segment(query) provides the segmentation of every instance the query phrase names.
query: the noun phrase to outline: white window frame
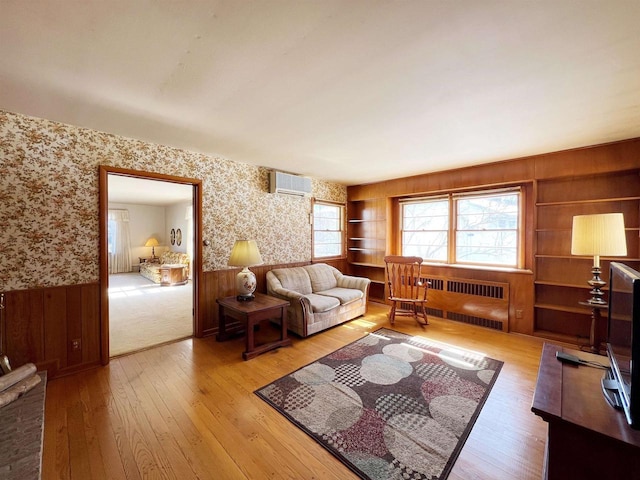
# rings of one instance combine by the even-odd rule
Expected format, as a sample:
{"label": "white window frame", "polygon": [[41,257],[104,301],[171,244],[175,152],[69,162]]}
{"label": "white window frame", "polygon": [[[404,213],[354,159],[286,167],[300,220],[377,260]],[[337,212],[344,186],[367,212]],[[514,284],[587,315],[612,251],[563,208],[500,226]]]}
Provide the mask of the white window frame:
{"label": "white window frame", "polygon": [[[400,200],[400,216],[399,223],[400,233],[399,237],[400,249],[403,255],[413,255],[422,256],[426,262],[433,263],[465,265],[483,267],[514,268],[522,268],[522,251],[524,239],[523,222],[523,195],[521,187],[513,187],[473,192],[457,193],[449,193],[445,195],[435,195],[431,197],[412,198]],[[513,263],[496,263],[477,261],[461,260],[459,251],[461,247],[458,243],[458,226],[459,220],[458,209],[459,201],[474,198],[486,198],[514,194],[518,197],[518,208],[515,228],[493,229],[497,232],[515,232],[516,237],[515,244],[515,258]],[[446,200],[448,204],[448,224],[446,240],[446,259],[440,258],[428,258],[428,255],[419,255],[410,249],[405,243],[405,233],[404,229],[405,221],[405,205],[432,202]],[[490,231],[479,228],[478,232]],[[437,230],[424,230],[424,232],[431,232]]]}
{"label": "white window frame", "polygon": [[[345,218],[346,210],[346,205],[342,203],[319,200],[313,199],[311,207],[312,209],[311,218],[312,226],[311,230],[312,244],[312,260],[323,260],[337,258],[344,258],[346,255],[345,241],[346,235],[346,222]],[[328,255],[317,254],[316,249],[316,232],[338,232],[340,235],[340,253]],[[316,205],[337,208],[339,215],[339,230],[328,229],[320,230],[315,227],[321,224],[318,218],[316,218]]]}

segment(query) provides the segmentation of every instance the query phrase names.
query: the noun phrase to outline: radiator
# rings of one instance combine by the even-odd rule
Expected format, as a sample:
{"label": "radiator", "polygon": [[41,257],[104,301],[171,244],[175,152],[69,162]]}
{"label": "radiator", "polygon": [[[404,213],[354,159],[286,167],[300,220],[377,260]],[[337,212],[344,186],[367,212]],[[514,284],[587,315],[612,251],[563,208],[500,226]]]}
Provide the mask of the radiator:
{"label": "radiator", "polygon": [[433,276],[420,279],[430,284],[427,296],[427,314],[469,324],[481,326],[497,330],[508,331],[509,301],[509,284],[505,283],[466,279]]}

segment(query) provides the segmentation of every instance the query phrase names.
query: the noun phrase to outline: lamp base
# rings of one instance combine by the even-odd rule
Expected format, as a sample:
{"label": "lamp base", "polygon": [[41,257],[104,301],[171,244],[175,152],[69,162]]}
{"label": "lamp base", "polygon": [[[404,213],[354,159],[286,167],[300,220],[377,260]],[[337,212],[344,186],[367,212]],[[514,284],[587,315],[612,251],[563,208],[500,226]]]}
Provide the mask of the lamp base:
{"label": "lamp base", "polygon": [[238,301],[251,301],[255,299],[253,294],[256,289],[257,284],[255,274],[246,267],[244,267],[238,274],[236,278],[236,289],[237,297],[236,297]]}
{"label": "lamp base", "polygon": [[601,270],[599,266],[593,265],[591,273],[592,271],[593,278],[587,282],[592,288],[589,293],[593,296],[587,301],[590,305],[598,306],[602,306],[607,305],[607,302],[603,299],[604,293],[602,289],[606,284],[600,277]]}
{"label": "lamp base", "polygon": [[248,295],[238,295],[236,296],[236,300],[240,302],[246,302],[253,301],[255,298],[256,297],[252,294]]}

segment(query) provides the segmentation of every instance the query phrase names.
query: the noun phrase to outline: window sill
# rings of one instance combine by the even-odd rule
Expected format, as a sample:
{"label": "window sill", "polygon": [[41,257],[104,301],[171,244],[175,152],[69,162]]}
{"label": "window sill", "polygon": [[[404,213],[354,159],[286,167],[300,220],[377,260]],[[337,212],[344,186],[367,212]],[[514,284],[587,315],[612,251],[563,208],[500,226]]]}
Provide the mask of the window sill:
{"label": "window sill", "polygon": [[448,268],[464,270],[493,271],[499,272],[521,274],[525,274],[532,275],[534,271],[527,269],[523,269],[511,267],[487,266],[478,265],[460,264],[449,264],[445,263],[429,262],[425,261],[423,265],[427,266]]}

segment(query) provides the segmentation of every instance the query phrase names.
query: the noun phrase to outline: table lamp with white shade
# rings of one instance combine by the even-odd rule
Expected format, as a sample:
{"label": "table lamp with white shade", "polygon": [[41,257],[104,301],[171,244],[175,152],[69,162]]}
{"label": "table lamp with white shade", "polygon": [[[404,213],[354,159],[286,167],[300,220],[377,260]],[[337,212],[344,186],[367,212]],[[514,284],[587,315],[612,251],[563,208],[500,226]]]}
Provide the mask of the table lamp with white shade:
{"label": "table lamp with white shade", "polygon": [[150,237],[145,243],[145,247],[152,247],[152,257],[150,258],[154,259],[156,258],[155,253],[155,246],[159,246],[159,244],[158,240],[154,237]]}
{"label": "table lamp with white shade", "polygon": [[626,256],[627,252],[624,225],[624,218],[622,213],[608,213],[600,214],[573,216],[571,255],[586,255],[593,256],[594,260],[592,271],[593,278],[587,282],[593,288],[589,293],[593,296],[586,302],[591,305],[602,306],[607,305],[603,298],[603,293],[602,289],[606,283],[600,277],[601,271],[600,262],[600,256]]}
{"label": "table lamp with white shade", "polygon": [[228,263],[229,266],[243,267],[236,277],[237,301],[250,301],[254,299],[254,293],[257,285],[255,274],[250,271],[248,267],[262,264],[263,262],[257,244],[254,240],[237,240],[234,245]]}

